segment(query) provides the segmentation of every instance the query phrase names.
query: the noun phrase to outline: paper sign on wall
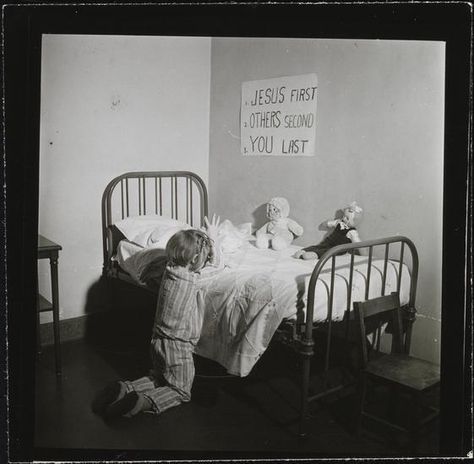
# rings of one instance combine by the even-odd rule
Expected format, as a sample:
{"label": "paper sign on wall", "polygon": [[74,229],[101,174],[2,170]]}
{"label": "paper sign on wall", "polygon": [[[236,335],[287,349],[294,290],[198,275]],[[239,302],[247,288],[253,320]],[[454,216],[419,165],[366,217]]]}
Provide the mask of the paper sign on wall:
{"label": "paper sign on wall", "polygon": [[243,82],[242,87],[241,114],[241,151],[243,155],[312,156],[315,154],[317,85],[317,74],[306,74],[302,75]]}

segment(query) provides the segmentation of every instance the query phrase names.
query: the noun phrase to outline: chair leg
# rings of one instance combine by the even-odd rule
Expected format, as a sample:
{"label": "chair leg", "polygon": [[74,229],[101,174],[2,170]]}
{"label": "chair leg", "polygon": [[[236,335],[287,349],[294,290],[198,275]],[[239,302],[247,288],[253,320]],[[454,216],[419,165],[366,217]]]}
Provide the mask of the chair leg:
{"label": "chair leg", "polygon": [[413,455],[416,455],[419,440],[420,426],[420,420],[421,400],[420,396],[416,393],[412,395],[412,400],[410,416],[410,424],[409,428],[410,432],[410,450]]}
{"label": "chair leg", "polygon": [[41,354],[41,340],[40,321],[40,315],[39,311],[37,311],[36,332],[36,338],[37,336],[36,345],[36,354],[39,355]]}
{"label": "chair leg", "polygon": [[357,410],[355,414],[355,420],[354,429],[356,436],[359,436],[360,434],[362,419],[366,394],[367,384],[367,377],[365,373],[361,372],[360,375],[358,385],[358,395]]}
{"label": "chair leg", "polygon": [[310,363],[311,359],[310,356],[302,356],[302,369],[301,400],[300,413],[299,438],[305,438],[307,434],[307,428],[308,402],[309,379],[310,375]]}
{"label": "chair leg", "polygon": [[398,398],[396,388],[392,385],[389,386],[387,405],[387,416],[389,420],[393,420],[395,416],[397,409],[397,403],[396,399]]}

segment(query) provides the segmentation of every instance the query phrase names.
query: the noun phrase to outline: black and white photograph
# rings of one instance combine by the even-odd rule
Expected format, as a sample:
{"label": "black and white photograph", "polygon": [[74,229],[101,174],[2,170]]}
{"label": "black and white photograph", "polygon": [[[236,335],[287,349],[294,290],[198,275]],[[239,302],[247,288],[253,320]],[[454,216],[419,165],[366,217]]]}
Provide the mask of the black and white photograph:
{"label": "black and white photograph", "polygon": [[472,5],[466,2],[266,3],[24,3],[3,6],[5,280],[5,412],[8,462],[75,461],[292,461],[331,458],[472,458],[471,227],[472,114]]}

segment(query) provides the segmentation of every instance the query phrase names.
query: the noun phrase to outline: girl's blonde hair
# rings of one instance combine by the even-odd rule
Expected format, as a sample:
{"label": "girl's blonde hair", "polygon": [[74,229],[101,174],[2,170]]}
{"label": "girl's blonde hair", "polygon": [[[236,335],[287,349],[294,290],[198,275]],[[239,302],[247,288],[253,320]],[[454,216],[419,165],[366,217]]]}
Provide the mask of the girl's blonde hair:
{"label": "girl's blonde hair", "polygon": [[189,265],[189,269],[193,271],[201,269],[209,259],[212,248],[211,239],[204,232],[194,229],[189,229],[177,232],[169,240],[166,247],[166,251],[169,263],[174,266],[180,266],[185,267]]}

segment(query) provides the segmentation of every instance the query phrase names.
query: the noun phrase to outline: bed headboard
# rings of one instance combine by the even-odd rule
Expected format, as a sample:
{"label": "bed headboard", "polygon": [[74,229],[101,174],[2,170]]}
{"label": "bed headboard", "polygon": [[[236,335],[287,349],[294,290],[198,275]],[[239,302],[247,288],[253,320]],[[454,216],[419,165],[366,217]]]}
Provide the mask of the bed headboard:
{"label": "bed headboard", "polygon": [[145,172],[127,172],[111,180],[105,189],[102,198],[102,228],[104,263],[104,273],[108,268],[117,244],[113,226],[118,221],[128,217],[146,215],[159,215],[183,221],[195,227],[201,227],[204,223],[204,216],[208,216],[208,195],[206,186],[201,178],[193,172],[185,171],[149,171]]}

